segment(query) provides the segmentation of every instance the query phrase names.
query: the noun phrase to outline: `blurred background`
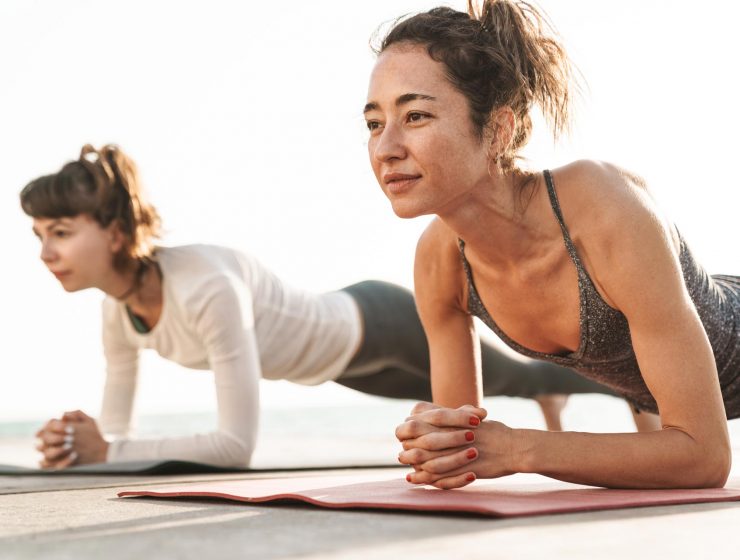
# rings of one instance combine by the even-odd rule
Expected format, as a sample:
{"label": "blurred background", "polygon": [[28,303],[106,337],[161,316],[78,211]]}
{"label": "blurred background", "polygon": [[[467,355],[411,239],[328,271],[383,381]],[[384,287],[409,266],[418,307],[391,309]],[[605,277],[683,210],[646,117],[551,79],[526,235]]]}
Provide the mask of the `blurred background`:
{"label": "blurred background", "polygon": [[[379,278],[412,287],[412,262],[416,240],[430,219],[401,220],[395,217],[370,173],[362,109],[374,58],[368,41],[379,26],[398,16],[435,7],[436,1],[388,0],[360,3],[331,0],[269,2],[205,1],[6,0],[0,4],[0,227],[4,241],[0,270],[0,338],[4,354],[0,395],[0,436],[25,437],[37,422],[77,407],[97,415],[104,378],[100,331],[100,292],[65,293],[37,257],[40,248],[17,201],[18,192],[30,180],[76,158],[83,143],[118,143],[134,158],[166,228],[162,244],[213,243],[235,247],[254,254],[290,284],[318,291],[332,290],[362,279]],[[542,0],[538,3],[552,19],[584,81],[571,136],[556,144],[540,119],[525,154],[535,170],[582,158],[608,159],[642,175],[710,273],[740,274],[738,243],[739,177],[735,171],[740,123],[737,30],[740,5],[717,0],[701,4],[680,0]],[[136,412],[153,433],[173,414],[212,423],[215,398],[210,373],[184,369],[145,353]],[[372,424],[379,430],[391,429],[408,406],[367,397],[332,384],[309,388],[278,382],[262,382],[262,400],[268,419],[264,429],[279,431],[288,417],[293,428],[323,412],[370,410],[388,422]],[[577,397],[566,412],[566,428],[618,430],[631,428],[625,404],[605,397]],[[538,425],[539,417],[532,402],[505,399],[494,407],[497,416],[515,425]],[[464,10],[467,3],[458,0],[447,5]]]}

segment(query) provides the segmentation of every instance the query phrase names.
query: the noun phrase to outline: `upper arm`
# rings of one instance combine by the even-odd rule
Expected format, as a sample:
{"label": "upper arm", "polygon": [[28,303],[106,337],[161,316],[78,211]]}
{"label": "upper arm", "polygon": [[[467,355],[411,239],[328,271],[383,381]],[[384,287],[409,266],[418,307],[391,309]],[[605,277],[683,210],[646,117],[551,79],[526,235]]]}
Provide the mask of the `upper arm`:
{"label": "upper arm", "polygon": [[478,405],[482,397],[480,374],[480,348],[473,321],[464,304],[464,284],[461,279],[462,269],[456,239],[438,218],[432,222],[420,239],[417,247],[414,271],[416,304],[430,346],[431,377],[434,402],[443,406],[456,407],[466,404]]}
{"label": "upper arm", "polygon": [[605,214],[589,225],[594,233],[591,242],[585,242],[594,273],[611,303],[623,313],[628,321],[634,349],[643,379],[657,402],[663,424],[684,431],[694,439],[709,444],[726,443],[727,437],[725,413],[713,353],[699,316],[686,288],[679,259],[680,249],[676,243],[672,226],[660,216],[643,186],[615,168],[606,167],[599,171],[607,193],[600,197],[611,202],[603,207]]}
{"label": "upper arm", "polygon": [[211,280],[199,290],[199,301],[192,304],[196,331],[205,346],[214,375],[218,408],[219,430],[234,436],[243,444],[245,454],[250,455],[255,444],[259,412],[259,381],[261,377],[261,368],[254,319],[251,292],[236,279],[232,279],[227,276],[220,276]]}

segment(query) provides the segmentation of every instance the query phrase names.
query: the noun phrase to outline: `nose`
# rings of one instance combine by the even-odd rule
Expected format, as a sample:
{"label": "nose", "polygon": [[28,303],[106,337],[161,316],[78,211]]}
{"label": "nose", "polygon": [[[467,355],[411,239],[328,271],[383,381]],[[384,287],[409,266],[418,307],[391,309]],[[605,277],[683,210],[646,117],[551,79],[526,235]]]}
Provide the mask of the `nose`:
{"label": "nose", "polygon": [[372,154],[373,158],[380,162],[386,162],[395,159],[402,159],[406,157],[406,148],[403,133],[403,131],[392,123],[387,123],[380,133],[375,138],[372,148]]}
{"label": "nose", "polygon": [[41,244],[41,248],[40,257],[43,262],[48,265],[55,260],[57,256],[56,253],[51,245],[48,241],[44,240]]}

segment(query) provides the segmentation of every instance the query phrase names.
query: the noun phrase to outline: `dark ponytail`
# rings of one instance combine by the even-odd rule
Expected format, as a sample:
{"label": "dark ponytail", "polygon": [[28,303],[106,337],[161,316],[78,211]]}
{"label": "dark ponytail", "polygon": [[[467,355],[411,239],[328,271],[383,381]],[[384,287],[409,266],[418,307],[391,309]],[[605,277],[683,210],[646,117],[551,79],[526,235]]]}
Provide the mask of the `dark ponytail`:
{"label": "dark ponytail", "polygon": [[517,119],[510,143],[495,157],[498,164],[504,170],[512,169],[518,152],[529,140],[532,127],[530,108],[535,104],[540,106],[556,139],[569,127],[572,73],[570,62],[551,25],[543,14],[527,2],[515,0],[484,0],[478,8],[469,0],[467,14],[443,6],[399,21],[385,37],[376,52],[380,53],[397,43],[410,43],[424,46],[432,58],[444,65],[448,79],[468,100],[471,118],[479,138],[483,138],[494,111],[502,107],[509,107]]}

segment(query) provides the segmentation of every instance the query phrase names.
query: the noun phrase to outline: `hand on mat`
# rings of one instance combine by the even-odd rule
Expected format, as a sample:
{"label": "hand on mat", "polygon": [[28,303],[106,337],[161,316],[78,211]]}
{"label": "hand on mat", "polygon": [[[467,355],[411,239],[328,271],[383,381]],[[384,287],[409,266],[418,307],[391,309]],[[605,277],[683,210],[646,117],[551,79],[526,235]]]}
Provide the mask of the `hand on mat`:
{"label": "hand on mat", "polygon": [[77,453],[73,450],[74,428],[66,422],[60,419],[51,419],[34,435],[39,441],[35,448],[43,454],[42,460],[39,463],[40,468],[49,469],[58,469],[67,467],[74,463],[77,458]]}
{"label": "hand on mat", "polygon": [[102,463],[106,461],[109,444],[104,439],[94,419],[78,409],[77,411],[65,412],[62,418],[67,424],[73,428],[73,436],[72,446],[73,450],[77,455],[76,464]]}
{"label": "hand on mat", "polygon": [[[413,466],[417,472],[406,479],[412,482],[427,484],[433,483],[428,474],[440,473],[438,487],[454,487],[463,486],[474,480],[475,476],[468,469],[452,475],[451,471],[462,465],[466,465],[477,458],[479,452],[470,445],[475,439],[475,431],[487,414],[484,409],[470,405],[465,405],[457,409],[444,408],[430,403],[419,403],[414,408],[410,417],[396,429],[396,436],[401,442],[404,450],[399,456],[399,462]],[[436,471],[428,472],[427,465],[432,465]],[[456,480],[446,480],[452,478]]]}
{"label": "hand on mat", "polygon": [[413,466],[416,472],[409,474],[406,479],[413,484],[427,484],[440,488],[449,489],[465,486],[477,478],[494,478],[511,474],[516,471],[508,466],[513,446],[512,430],[500,422],[484,421],[477,426],[468,413],[469,425],[463,429],[464,421],[460,411],[468,412],[476,408],[468,406],[457,409],[423,407],[420,413],[412,416],[395,431],[405,450],[399,456],[399,462]]}

